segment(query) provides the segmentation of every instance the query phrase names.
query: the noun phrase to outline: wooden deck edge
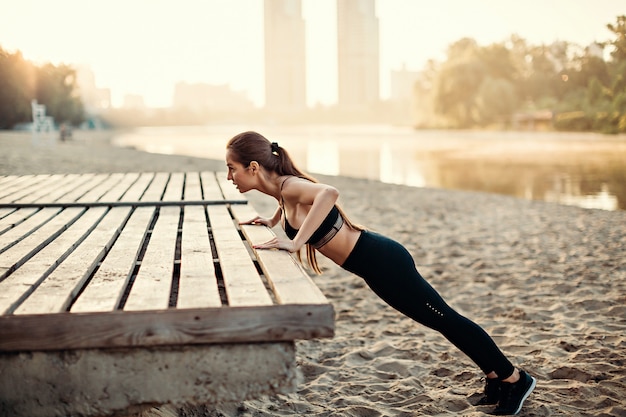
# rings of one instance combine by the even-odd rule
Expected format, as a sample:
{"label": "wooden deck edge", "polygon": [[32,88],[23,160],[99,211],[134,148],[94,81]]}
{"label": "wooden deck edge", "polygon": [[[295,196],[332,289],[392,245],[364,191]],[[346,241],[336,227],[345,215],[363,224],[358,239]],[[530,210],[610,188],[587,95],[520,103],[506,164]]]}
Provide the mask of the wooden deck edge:
{"label": "wooden deck edge", "polygon": [[110,348],[145,346],[169,346],[196,344],[271,342],[334,337],[334,310],[331,304],[290,304],[284,305],[246,307],[225,307],[198,309],[173,309],[153,311],[117,311],[105,313],[63,313],[40,315],[13,315],[0,317],[0,352],[43,351],[67,349]]}
{"label": "wooden deck edge", "polygon": [[13,203],[0,203],[0,208],[7,209],[37,208],[46,207],[60,208],[81,207],[148,207],[185,206],[200,206],[223,205],[246,205],[248,200],[173,200],[171,201],[107,201],[85,202],[69,202]]}

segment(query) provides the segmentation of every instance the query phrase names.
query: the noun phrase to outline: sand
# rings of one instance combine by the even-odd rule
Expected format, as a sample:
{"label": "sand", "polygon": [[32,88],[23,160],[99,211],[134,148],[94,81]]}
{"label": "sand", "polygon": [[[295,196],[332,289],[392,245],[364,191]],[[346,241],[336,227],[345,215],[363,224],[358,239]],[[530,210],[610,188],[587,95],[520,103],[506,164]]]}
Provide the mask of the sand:
{"label": "sand", "polygon": [[[585,209],[484,193],[415,188],[352,178],[317,176],[340,189],[342,203],[352,220],[404,243],[415,258],[420,271],[452,306],[484,327],[514,363],[538,378],[537,388],[525,404],[520,416],[626,416],[626,212]],[[230,404],[182,410],[153,410],[149,415],[214,416],[482,416],[493,407],[475,407],[470,404],[482,387],[481,372],[473,363],[438,334],[395,312],[370,291],[363,281],[320,257],[325,274],[313,278],[337,310],[335,338],[297,342],[297,361],[305,379],[296,393]],[[224,162],[186,157],[155,155],[109,146],[106,134],[86,135],[76,132],[72,143],[34,143],[27,134],[0,133],[0,174],[222,170]],[[255,192],[248,196],[258,212],[267,216],[275,209],[275,202]]]}

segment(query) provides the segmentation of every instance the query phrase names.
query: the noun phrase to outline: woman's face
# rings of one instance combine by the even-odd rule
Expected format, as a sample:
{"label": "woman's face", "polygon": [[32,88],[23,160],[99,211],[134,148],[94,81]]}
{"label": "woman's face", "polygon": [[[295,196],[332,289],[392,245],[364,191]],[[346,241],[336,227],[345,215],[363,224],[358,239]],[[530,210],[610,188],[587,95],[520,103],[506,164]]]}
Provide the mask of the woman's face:
{"label": "woman's face", "polygon": [[229,148],[226,153],[226,164],[228,171],[227,179],[233,182],[233,183],[240,192],[240,193],[244,193],[254,188],[253,186],[255,178],[250,167],[245,167],[234,159],[231,151]]}

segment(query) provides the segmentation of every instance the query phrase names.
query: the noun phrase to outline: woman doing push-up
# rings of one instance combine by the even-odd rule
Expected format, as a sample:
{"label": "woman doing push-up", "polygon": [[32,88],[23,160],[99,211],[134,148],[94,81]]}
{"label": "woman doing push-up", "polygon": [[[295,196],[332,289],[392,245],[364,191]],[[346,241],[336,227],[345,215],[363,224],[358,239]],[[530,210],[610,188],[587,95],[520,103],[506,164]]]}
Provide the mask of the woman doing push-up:
{"label": "woman doing push-up", "polygon": [[234,137],[227,143],[226,160],[229,178],[242,194],[253,189],[275,198],[279,205],[271,218],[257,217],[241,224],[259,224],[274,228],[280,221],[289,239],[276,238],[255,247],[260,250],[275,248],[297,253],[305,246],[308,262],[313,270],[320,272],[315,256],[316,250],[346,270],[363,278],[372,290],[392,307],[416,321],[439,332],[473,361],[486,375],[484,396],[476,404],[497,404],[493,412],[497,415],[514,415],[520,411],[525,400],[535,387],[536,380],[527,373],[514,367],[488,334],[477,324],[453,310],[420,274],[410,253],[398,242],[353,224],[337,204],[339,194],[336,188],[319,182],[297,169],[286,150],[255,132],[243,132]]}

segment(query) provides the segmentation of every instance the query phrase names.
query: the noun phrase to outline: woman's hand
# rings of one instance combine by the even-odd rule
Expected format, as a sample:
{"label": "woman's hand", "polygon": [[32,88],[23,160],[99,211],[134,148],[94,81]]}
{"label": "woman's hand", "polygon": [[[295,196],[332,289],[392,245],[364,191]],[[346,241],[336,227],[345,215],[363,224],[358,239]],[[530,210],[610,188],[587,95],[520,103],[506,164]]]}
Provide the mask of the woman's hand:
{"label": "woman's hand", "polygon": [[273,221],[273,219],[270,219],[264,218],[260,216],[256,216],[256,217],[247,221],[243,221],[238,223],[241,225],[264,225],[271,228],[274,226]]}
{"label": "woman's hand", "polygon": [[256,249],[278,249],[285,250],[291,252],[296,252],[299,248],[296,247],[295,243],[291,240],[285,240],[274,237],[274,238],[264,243],[252,246]]}

